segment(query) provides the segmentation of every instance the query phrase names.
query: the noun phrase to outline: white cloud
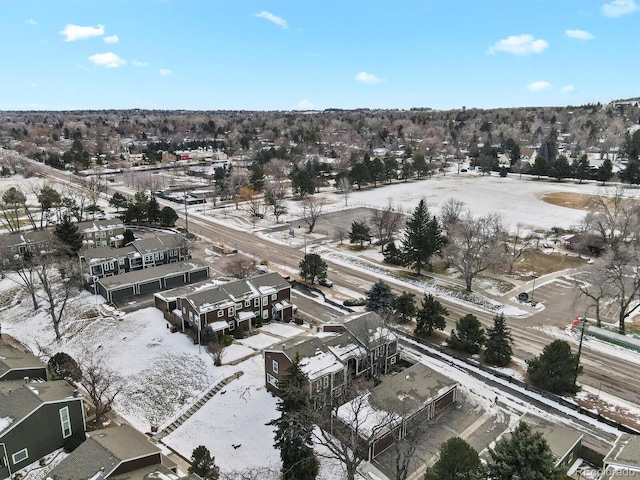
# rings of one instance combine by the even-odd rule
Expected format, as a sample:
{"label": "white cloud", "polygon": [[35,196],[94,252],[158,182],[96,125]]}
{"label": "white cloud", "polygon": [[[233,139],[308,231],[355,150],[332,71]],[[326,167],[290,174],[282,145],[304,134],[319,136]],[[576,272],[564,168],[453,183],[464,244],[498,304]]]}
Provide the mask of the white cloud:
{"label": "white cloud", "polygon": [[561,92],[564,93],[570,93],[574,91],[574,86],[571,84],[564,86],[561,88]]}
{"label": "white cloud", "polygon": [[80,26],[71,24],[67,24],[63,30],[60,33],[65,36],[65,41],[68,42],[74,41],[82,39],[86,39],[91,37],[104,35],[104,25],[98,25],[97,27],[85,26]]}
{"label": "white cloud", "polygon": [[552,88],[552,86],[549,82],[543,81],[537,81],[532,83],[531,83],[526,86],[527,89],[532,92],[537,92],[545,90]]}
{"label": "white cloud", "polygon": [[160,69],[159,72],[160,75],[164,77],[169,76],[172,74],[172,70],[168,69]]}
{"label": "white cloud", "polygon": [[126,61],[120,58],[118,55],[111,52],[107,52],[105,53],[95,54],[89,57],[89,60],[97,65],[104,66],[108,68],[116,68],[125,65]]}
{"label": "white cloud", "polygon": [[284,28],[288,28],[287,21],[282,18],[271,13],[266,11],[262,11],[258,14],[255,14],[256,17],[263,18],[275,24]]}
{"label": "white cloud", "polygon": [[594,36],[589,32],[583,30],[575,29],[577,30],[572,30],[568,29],[570,30],[565,30],[565,36],[569,37],[570,38],[581,40],[589,40],[594,39]]}
{"label": "white cloud", "polygon": [[105,36],[103,39],[105,43],[113,44],[119,42],[119,38],[117,35],[114,35],[110,36]]}
{"label": "white cloud", "polygon": [[370,84],[376,84],[381,82],[382,80],[374,75],[363,71],[355,75],[355,80],[356,80],[363,83]]}
{"label": "white cloud", "polygon": [[635,12],[639,8],[637,3],[633,0],[613,0],[609,3],[607,3],[602,6],[602,11],[604,15],[608,17],[615,18]]}
{"label": "white cloud", "polygon": [[535,39],[533,35],[527,34],[522,34],[520,35],[512,36],[499,40],[496,44],[489,48],[488,53],[493,54],[500,52],[505,52],[517,55],[525,55],[533,53],[540,53],[550,45],[545,40],[539,39]]}
{"label": "white cloud", "polygon": [[149,64],[150,63],[141,61],[133,60],[132,61],[133,66],[140,67],[145,67],[149,65]]}
{"label": "white cloud", "polygon": [[37,23],[34,19],[30,18],[24,22],[30,25],[34,25],[33,26],[37,25]]}
{"label": "white cloud", "polygon": [[315,109],[316,105],[309,101],[305,99],[297,103],[296,106],[297,109],[308,110]]}

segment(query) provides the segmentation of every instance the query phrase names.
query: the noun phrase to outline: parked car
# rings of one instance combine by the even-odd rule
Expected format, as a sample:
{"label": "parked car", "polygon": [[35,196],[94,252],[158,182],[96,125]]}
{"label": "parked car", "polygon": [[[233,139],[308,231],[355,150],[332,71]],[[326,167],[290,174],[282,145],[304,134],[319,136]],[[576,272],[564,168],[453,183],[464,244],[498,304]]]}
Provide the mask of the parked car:
{"label": "parked car", "polygon": [[333,287],[333,282],[330,280],[326,278],[322,278],[318,280],[318,283],[323,286],[330,288]]}

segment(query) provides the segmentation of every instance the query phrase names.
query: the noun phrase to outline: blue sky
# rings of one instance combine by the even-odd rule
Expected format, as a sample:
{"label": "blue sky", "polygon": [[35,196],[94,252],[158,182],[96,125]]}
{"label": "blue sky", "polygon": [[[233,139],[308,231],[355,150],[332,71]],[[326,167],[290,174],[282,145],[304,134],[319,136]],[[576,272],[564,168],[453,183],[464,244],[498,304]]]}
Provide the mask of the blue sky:
{"label": "blue sky", "polygon": [[246,0],[0,0],[0,110],[122,109],[127,108],[214,110],[222,109],[275,110],[342,108],[396,108],[429,107],[439,109],[566,105],[603,102],[640,95],[640,0]]}

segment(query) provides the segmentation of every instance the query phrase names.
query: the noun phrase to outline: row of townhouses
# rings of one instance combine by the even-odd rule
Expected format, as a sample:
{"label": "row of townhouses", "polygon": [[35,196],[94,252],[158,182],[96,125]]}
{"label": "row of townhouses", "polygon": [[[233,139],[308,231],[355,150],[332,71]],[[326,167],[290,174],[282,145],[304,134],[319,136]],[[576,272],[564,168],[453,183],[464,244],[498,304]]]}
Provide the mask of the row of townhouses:
{"label": "row of townhouses", "polygon": [[224,283],[215,283],[211,281],[184,286],[155,294],[155,306],[162,311],[166,319],[183,332],[190,329],[196,332],[208,326],[220,335],[232,333],[236,328],[250,330],[260,324],[271,320],[290,321],[293,316],[295,308],[291,301],[291,284],[278,273],[273,272]]}
{"label": "row of townhouses", "polygon": [[264,351],[265,369],[265,386],[274,393],[279,395],[279,384],[297,357],[302,370],[308,378],[308,392],[316,407],[337,403],[344,393],[344,387],[351,379],[365,375],[376,378],[391,371],[399,358],[397,336],[384,326],[382,319],[372,312],[350,314],[340,323],[328,323],[320,327],[323,335],[293,339]]}

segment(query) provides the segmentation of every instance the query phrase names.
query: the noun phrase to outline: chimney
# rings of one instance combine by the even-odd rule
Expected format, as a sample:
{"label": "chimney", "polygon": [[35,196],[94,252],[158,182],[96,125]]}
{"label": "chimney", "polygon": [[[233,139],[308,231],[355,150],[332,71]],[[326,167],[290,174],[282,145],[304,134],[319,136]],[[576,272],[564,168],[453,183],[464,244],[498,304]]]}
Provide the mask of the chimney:
{"label": "chimney", "polygon": [[286,349],[286,345],[284,342],[282,345],[282,351],[285,351]]}
{"label": "chimney", "polygon": [[28,384],[30,379],[28,378],[30,377],[26,376],[24,378],[24,383],[27,384]]}
{"label": "chimney", "polygon": [[8,395],[11,396],[12,396],[12,391],[10,388],[8,391]]}
{"label": "chimney", "polygon": [[75,398],[79,397],[79,391],[76,389],[74,389],[73,392],[73,397]]}

